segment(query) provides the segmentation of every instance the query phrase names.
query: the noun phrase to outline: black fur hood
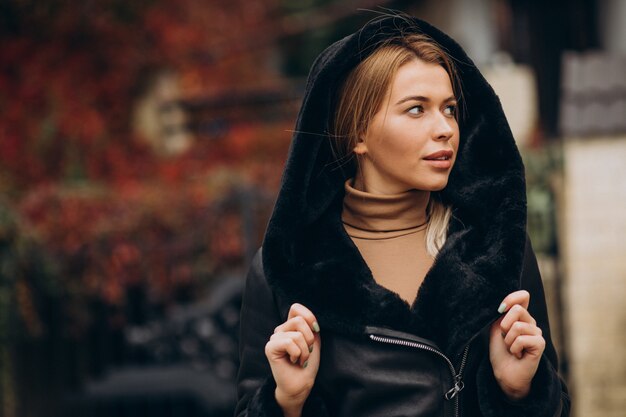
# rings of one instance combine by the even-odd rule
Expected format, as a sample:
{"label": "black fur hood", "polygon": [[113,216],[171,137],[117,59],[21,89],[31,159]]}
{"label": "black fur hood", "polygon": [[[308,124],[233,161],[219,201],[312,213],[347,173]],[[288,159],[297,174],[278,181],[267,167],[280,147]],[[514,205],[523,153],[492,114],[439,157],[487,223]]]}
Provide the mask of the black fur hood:
{"label": "black fur hood", "polygon": [[[526,237],[526,202],[523,164],[496,94],[458,44],[442,32],[422,20],[402,16],[384,16],[373,20],[357,32],[333,44],[320,54],[311,69],[284,171],[280,191],[264,238],[262,254],[263,268],[269,285],[285,306],[297,301],[312,309],[323,329],[361,334],[366,326],[382,326],[409,332],[434,341],[446,352],[455,353],[475,334],[499,316],[497,309],[503,297],[519,288]],[[426,33],[445,48],[455,61],[462,85],[465,113],[460,123],[460,144],[457,159],[447,186],[440,197],[454,208],[446,242],[421,286],[416,300],[411,307],[396,294],[378,285],[356,247],[343,228],[341,216],[345,180],[354,176],[355,164],[340,166],[333,162],[329,132],[338,91],[348,72],[364,59],[378,42],[401,33]]]}

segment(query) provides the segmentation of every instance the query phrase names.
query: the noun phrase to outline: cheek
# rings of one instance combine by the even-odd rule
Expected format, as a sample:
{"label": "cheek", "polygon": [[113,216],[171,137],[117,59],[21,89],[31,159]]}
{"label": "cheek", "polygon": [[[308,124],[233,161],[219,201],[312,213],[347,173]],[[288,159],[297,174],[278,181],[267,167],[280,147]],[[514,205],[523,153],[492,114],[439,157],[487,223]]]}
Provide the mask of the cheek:
{"label": "cheek", "polygon": [[456,164],[458,160],[459,140],[458,135],[457,137],[451,144],[453,149],[454,155],[454,159],[453,166],[456,165]]}
{"label": "cheek", "polygon": [[423,144],[413,137],[404,137],[400,138],[397,138],[390,152],[394,154],[394,159],[393,163],[399,166],[407,164],[412,165],[419,162],[419,157],[422,153]]}
{"label": "cheek", "polygon": [[454,123],[452,127],[454,131],[453,135],[450,141],[450,144],[453,149],[454,153],[456,154],[459,148],[460,138],[460,132],[459,127],[457,123]]}
{"label": "cheek", "polygon": [[394,158],[394,163],[401,161],[405,158],[414,153],[418,146],[415,138],[407,134],[408,129],[406,127],[389,124],[386,128],[381,136],[377,140],[378,153],[381,155],[388,155]]}
{"label": "cheek", "polygon": [[418,155],[429,140],[419,133],[419,127],[409,123],[396,123],[389,128],[387,137],[390,139],[390,146],[392,146],[395,152],[399,152],[405,158],[411,159],[411,155]]}

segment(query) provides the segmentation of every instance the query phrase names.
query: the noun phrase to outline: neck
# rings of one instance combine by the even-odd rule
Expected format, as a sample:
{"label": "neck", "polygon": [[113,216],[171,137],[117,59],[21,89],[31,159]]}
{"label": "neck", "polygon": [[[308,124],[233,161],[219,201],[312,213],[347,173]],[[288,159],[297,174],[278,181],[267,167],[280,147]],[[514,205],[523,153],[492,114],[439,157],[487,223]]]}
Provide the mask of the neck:
{"label": "neck", "polygon": [[431,192],[422,190],[408,188],[403,190],[386,190],[382,187],[376,187],[371,185],[371,183],[366,183],[362,176],[358,175],[351,179],[350,179],[348,184],[355,190],[367,193],[373,196],[398,196],[399,194],[410,193],[412,199],[414,204],[415,210],[423,214],[423,218],[426,219],[427,217],[426,209],[430,200],[430,196]]}
{"label": "neck", "polygon": [[381,194],[358,188],[358,181],[353,184],[353,180],[349,179],[345,183],[345,189],[346,193],[344,199],[343,222],[362,230],[381,231],[401,230],[425,225],[427,220],[426,211],[431,193],[413,189],[391,194]]}

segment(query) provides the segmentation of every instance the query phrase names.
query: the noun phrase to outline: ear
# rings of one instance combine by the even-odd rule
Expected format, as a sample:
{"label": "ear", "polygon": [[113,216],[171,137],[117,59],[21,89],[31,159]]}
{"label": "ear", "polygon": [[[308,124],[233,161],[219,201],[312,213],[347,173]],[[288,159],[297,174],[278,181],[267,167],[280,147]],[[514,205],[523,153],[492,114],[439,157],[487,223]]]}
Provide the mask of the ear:
{"label": "ear", "polygon": [[358,155],[362,155],[366,153],[367,151],[367,146],[365,142],[362,138],[359,138],[358,141],[357,145],[354,148],[354,153]]}

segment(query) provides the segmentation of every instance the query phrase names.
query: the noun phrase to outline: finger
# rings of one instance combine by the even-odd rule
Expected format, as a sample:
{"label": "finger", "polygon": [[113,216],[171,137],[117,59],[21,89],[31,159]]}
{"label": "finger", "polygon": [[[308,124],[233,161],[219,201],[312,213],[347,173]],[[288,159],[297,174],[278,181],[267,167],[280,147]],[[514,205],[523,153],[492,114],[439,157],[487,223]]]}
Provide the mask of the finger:
{"label": "finger", "polygon": [[298,359],[299,359],[300,365],[302,365],[308,360],[310,353],[309,345],[306,341],[304,337],[301,332],[295,331],[289,332],[280,332],[273,334],[270,338],[270,340],[274,339],[274,340],[278,339],[279,340],[283,338],[289,338],[297,345],[301,352]]}
{"label": "finger", "polygon": [[287,320],[286,322],[276,327],[273,333],[282,332],[297,331],[301,332],[304,337],[306,341],[308,346],[312,346],[314,341],[314,334],[306,320],[301,316],[297,316]]}
{"label": "finger", "polygon": [[511,326],[509,331],[505,333],[504,341],[506,345],[510,347],[518,336],[525,335],[542,335],[542,330],[538,327],[529,323],[518,321]]}
{"label": "finger", "polygon": [[511,327],[515,322],[520,321],[536,325],[536,321],[525,308],[518,304],[519,305],[515,305],[509,310],[501,321],[500,326],[501,330],[507,333]]}
{"label": "finger", "polygon": [[288,315],[288,320],[294,317],[299,316],[303,317],[313,331],[317,332],[321,331],[319,325],[315,316],[308,308],[303,305],[298,303],[294,303],[290,308]]}
{"label": "finger", "polygon": [[517,337],[511,346],[509,351],[519,359],[521,359],[524,353],[525,352],[534,356],[540,356],[543,352],[545,348],[545,340],[542,336],[536,335],[523,335]]}
{"label": "finger", "polygon": [[[302,351],[298,345],[289,337],[277,337],[279,338],[270,339],[265,346],[265,350],[266,356],[269,361],[275,361],[287,356],[291,363],[297,363]],[[282,332],[280,335],[284,335]]]}
{"label": "finger", "polygon": [[530,297],[530,293],[525,290],[520,290],[511,293],[504,298],[501,303],[498,309],[498,313],[503,313],[509,310],[513,305],[518,304],[527,309],[529,304]]}

